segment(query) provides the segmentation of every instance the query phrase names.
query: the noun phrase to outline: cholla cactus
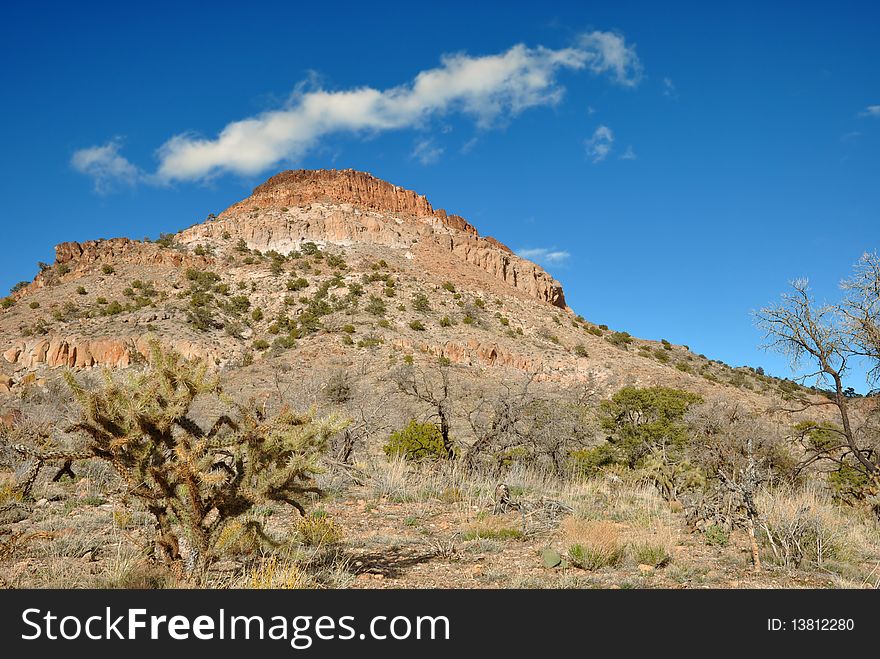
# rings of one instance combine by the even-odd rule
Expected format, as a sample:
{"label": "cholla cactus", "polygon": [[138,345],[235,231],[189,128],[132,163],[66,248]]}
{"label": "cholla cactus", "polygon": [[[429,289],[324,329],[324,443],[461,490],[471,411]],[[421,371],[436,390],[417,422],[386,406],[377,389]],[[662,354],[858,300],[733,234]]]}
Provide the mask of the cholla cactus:
{"label": "cholla cactus", "polygon": [[[142,501],[157,523],[156,553],[169,562],[183,562],[197,574],[203,574],[230,535],[232,527],[257,539],[269,540],[259,520],[248,515],[255,505],[271,501],[286,502],[303,513],[302,494],[317,491],[312,477],[320,471],[318,463],[330,437],[344,428],[347,423],[334,416],[316,419],[313,411],[300,416],[285,408],[272,417],[253,403],[242,407],[224,396],[218,378],[210,376],[202,362],[184,360],[176,353],[164,351],[154,342],[149,369],[123,379],[106,372],[104,386],[94,392],[84,389],[69,373],[66,379],[82,409],[81,419],[69,431],[81,433],[92,456],[109,461],[127,485],[129,493]],[[192,405],[198,398],[210,397],[215,405],[233,411],[219,417],[207,431],[190,418]]]}

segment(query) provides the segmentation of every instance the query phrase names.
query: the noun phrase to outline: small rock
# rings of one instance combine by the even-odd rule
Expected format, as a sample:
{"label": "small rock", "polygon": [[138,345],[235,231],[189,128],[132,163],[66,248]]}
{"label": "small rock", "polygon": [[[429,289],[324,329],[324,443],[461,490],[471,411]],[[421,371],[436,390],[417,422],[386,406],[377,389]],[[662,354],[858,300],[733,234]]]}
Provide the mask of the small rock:
{"label": "small rock", "polygon": [[35,507],[39,507],[38,508],[46,506],[49,502],[47,498],[41,498],[36,502]]}
{"label": "small rock", "polygon": [[655,567],[651,565],[645,564],[639,564],[638,567],[639,571],[643,574],[650,574],[655,571]]}

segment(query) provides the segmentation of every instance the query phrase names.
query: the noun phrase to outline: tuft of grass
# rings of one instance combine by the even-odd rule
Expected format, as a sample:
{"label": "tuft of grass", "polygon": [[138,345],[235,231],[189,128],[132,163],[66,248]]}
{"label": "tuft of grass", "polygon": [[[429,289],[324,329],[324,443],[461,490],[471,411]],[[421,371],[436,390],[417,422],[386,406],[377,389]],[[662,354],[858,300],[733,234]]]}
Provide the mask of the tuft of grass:
{"label": "tuft of grass", "polygon": [[297,532],[304,544],[314,547],[320,547],[338,544],[342,538],[342,534],[340,529],[330,517],[324,511],[318,510],[305,517],[300,518],[296,527]]}
{"label": "tuft of grass", "polygon": [[563,540],[568,549],[568,558],[573,566],[588,570],[592,570],[619,565],[624,557],[624,548],[620,541],[619,533],[616,525],[610,522],[581,520],[574,518],[567,518],[562,525]]}

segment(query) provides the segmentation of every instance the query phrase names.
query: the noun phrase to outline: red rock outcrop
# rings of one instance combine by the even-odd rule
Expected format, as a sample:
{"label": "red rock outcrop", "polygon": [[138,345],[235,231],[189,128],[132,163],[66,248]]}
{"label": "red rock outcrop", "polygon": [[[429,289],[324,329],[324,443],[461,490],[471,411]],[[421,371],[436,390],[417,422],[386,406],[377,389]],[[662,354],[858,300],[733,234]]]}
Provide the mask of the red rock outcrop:
{"label": "red rock outcrop", "polygon": [[[51,367],[87,368],[95,366],[103,366],[115,368],[125,368],[140,360],[149,360],[151,354],[150,345],[150,334],[120,338],[106,337],[93,338],[53,336],[28,340],[20,339],[2,355],[7,362],[28,370],[42,366]],[[222,358],[221,353],[194,342],[182,339],[162,339],[163,345],[176,351],[186,358],[199,358],[213,363]]]}

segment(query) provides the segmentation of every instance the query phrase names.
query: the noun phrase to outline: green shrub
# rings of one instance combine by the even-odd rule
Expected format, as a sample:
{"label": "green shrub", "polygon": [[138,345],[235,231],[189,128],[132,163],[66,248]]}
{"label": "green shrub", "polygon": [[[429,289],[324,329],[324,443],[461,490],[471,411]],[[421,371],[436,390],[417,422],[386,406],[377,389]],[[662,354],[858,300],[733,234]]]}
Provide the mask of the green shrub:
{"label": "green shrub", "polygon": [[371,295],[365,308],[368,313],[378,316],[383,316],[386,312],[386,307],[384,301],[379,297],[375,295]]}
{"label": "green shrub", "polygon": [[36,309],[40,307],[40,303],[36,301],[33,301],[29,303],[29,308],[34,309]]}
{"label": "green shrub", "polygon": [[618,461],[618,452],[614,445],[606,441],[594,447],[575,450],[570,453],[569,458],[573,473],[582,476],[592,476],[599,472],[602,468],[611,465]]}
{"label": "green shrub", "polygon": [[588,352],[585,346],[579,343],[574,349],[575,355],[579,357],[584,358],[589,357]]}
{"label": "green shrub", "polygon": [[658,568],[664,567],[672,561],[672,555],[665,546],[648,542],[639,542],[631,545],[631,550],[633,558],[637,564],[643,564]]}
{"label": "green shrub", "polygon": [[627,332],[615,332],[605,339],[608,341],[608,342],[617,347],[624,347],[633,342],[631,335]]}
{"label": "green shrub", "polygon": [[69,273],[70,271],[70,266],[66,264],[59,264],[57,267],[57,271],[58,275],[62,276]]}
{"label": "green shrub", "polygon": [[257,309],[254,309],[251,315],[253,321],[258,322],[264,319],[264,314],[260,308],[255,308]]}
{"label": "green shrub", "polygon": [[449,292],[454,293],[456,292],[456,288],[453,282],[449,281],[444,281],[441,286],[445,290]]}
{"label": "green shrub", "polygon": [[388,457],[401,456],[407,460],[417,461],[425,459],[438,459],[447,457],[447,453],[439,427],[435,424],[429,423],[420,423],[413,418],[403,429],[396,431],[390,435],[388,443],[384,445],[383,450]]}
{"label": "green shrub", "polygon": [[444,316],[444,317],[440,319],[439,323],[441,327],[448,327],[452,325],[453,324],[451,320],[448,316]]}
{"label": "green shrub", "polygon": [[300,277],[295,279],[289,279],[286,284],[287,290],[292,291],[299,291],[304,289],[308,287],[309,285],[308,281],[304,278]]}
{"label": "green shrub", "polygon": [[691,405],[702,402],[702,397],[689,392],[663,387],[650,387],[646,388],[624,387],[609,400],[601,401],[599,415],[602,429],[613,434],[609,439],[622,453],[622,457],[630,467],[635,467],[645,456],[662,447],[663,453],[670,459],[683,448],[688,438],[687,427],[683,420],[685,414]]}
{"label": "green shrub", "polygon": [[106,275],[112,274],[116,271],[115,270],[113,266],[108,264],[106,264],[102,266],[102,272]]}
{"label": "green shrub", "polygon": [[262,339],[258,339],[253,342],[252,346],[255,350],[259,350],[261,351],[265,350],[269,348],[269,344],[266,340]]}
{"label": "green shrub", "polygon": [[423,331],[426,329],[423,323],[419,320],[414,320],[409,323],[409,327],[413,330],[419,331]]}
{"label": "green shrub", "polygon": [[729,542],[729,533],[722,527],[715,524],[710,524],[704,531],[705,540],[708,545],[713,546],[726,547]]}
{"label": "green shrub", "polygon": [[421,292],[413,295],[411,302],[411,306],[413,310],[422,313],[427,312],[431,310],[430,302],[425,294]]}
{"label": "green shrub", "polygon": [[659,348],[655,350],[654,349],[653,354],[656,359],[662,363],[668,363],[670,359],[664,350]]}
{"label": "green shrub", "polygon": [[597,327],[593,326],[592,326],[585,330],[589,333],[600,337],[604,335],[603,331]]}

